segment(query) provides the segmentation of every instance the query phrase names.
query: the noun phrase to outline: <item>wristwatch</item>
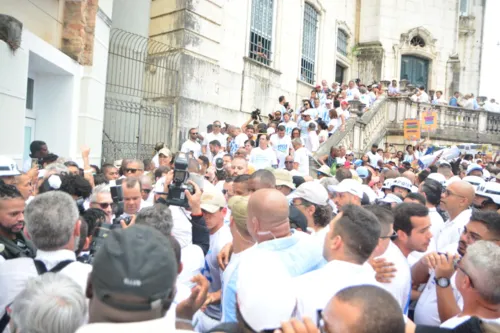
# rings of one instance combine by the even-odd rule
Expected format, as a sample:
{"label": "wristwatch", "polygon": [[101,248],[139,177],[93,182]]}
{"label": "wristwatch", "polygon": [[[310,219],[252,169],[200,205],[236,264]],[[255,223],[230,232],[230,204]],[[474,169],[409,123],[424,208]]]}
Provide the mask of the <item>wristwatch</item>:
{"label": "wristwatch", "polygon": [[439,287],[443,288],[447,288],[450,284],[450,279],[445,277],[438,278],[434,277],[434,280]]}

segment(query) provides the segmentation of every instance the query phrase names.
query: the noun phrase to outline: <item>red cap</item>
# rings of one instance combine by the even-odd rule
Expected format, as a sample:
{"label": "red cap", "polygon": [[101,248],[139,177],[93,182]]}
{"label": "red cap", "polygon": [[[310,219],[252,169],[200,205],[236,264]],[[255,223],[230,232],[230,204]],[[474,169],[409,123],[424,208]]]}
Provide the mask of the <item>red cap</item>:
{"label": "red cap", "polygon": [[316,88],[321,88],[321,86],[319,85],[317,85]]}
{"label": "red cap", "polygon": [[348,101],[344,100],[341,102],[341,105],[348,105],[349,104]]}

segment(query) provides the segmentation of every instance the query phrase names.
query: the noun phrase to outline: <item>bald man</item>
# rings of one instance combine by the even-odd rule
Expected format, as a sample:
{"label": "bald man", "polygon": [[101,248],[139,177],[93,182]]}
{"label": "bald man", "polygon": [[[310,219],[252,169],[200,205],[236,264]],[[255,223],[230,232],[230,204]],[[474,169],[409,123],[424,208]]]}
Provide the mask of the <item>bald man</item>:
{"label": "bald man", "polygon": [[[298,276],[318,268],[324,264],[325,262],[322,256],[322,249],[315,245],[314,238],[305,233],[291,230],[288,216],[289,214],[289,203],[285,196],[279,191],[275,189],[260,189],[251,195],[248,204],[248,215],[247,224],[248,232],[258,244],[251,251],[269,251],[278,254],[278,255],[292,277]],[[252,260],[252,254],[248,253],[242,260]]]}
{"label": "bald man", "polygon": [[248,181],[248,189],[251,194],[256,191],[260,189],[274,189],[276,186],[276,179],[273,173],[268,170],[263,169],[255,172],[251,175]]}
{"label": "bald man", "polygon": [[450,218],[446,221],[442,230],[436,237],[436,244],[438,252],[442,251],[447,246],[458,242],[466,224],[470,221],[471,211],[470,207],[473,201],[475,194],[474,187],[469,183],[465,181],[455,181],[448,186],[446,190],[442,193],[441,200],[441,208],[447,212]]}

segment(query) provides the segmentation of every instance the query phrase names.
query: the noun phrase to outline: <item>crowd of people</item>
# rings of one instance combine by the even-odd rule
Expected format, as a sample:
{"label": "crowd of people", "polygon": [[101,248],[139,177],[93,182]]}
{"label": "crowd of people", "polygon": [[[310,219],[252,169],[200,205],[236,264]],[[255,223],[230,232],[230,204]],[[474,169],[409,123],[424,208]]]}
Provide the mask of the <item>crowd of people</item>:
{"label": "crowd of people", "polygon": [[[40,332],[63,333],[160,331],[241,332],[281,331],[286,333],[347,332],[464,332],[499,332],[500,316],[500,156],[479,154],[447,158],[433,151],[426,139],[399,152],[394,145],[374,146],[364,154],[356,154],[347,147],[331,147],[329,155],[318,156],[319,166],[313,167],[309,156],[317,149],[323,131],[342,130],[349,115],[349,99],[365,94],[362,85],[351,81],[346,87],[328,87],[325,80],[295,113],[283,96],[268,123],[262,122],[257,112],[242,126],[215,121],[203,133],[193,126],[177,154],[160,142],[149,160],[126,159],[99,166],[89,164],[90,149],[83,146],[81,160],[71,162],[51,153],[43,140],[30,143],[31,156],[20,169],[9,157],[0,157],[0,332]],[[431,153],[436,157],[425,165],[417,163]],[[376,84],[369,94],[379,94]]]}

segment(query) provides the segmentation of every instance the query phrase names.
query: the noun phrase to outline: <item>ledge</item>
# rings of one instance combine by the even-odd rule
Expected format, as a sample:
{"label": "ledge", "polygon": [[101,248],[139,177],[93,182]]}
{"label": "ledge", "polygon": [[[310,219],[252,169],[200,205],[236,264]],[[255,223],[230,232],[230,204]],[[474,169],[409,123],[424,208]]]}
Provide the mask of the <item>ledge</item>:
{"label": "ledge", "polygon": [[248,63],[248,64],[261,67],[263,69],[268,70],[274,74],[279,75],[283,74],[282,73],[282,72],[264,64],[257,61],[246,56],[243,57],[244,63]]}

